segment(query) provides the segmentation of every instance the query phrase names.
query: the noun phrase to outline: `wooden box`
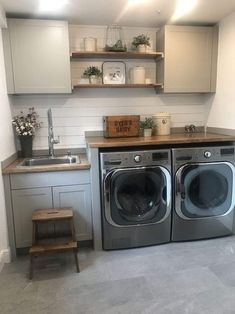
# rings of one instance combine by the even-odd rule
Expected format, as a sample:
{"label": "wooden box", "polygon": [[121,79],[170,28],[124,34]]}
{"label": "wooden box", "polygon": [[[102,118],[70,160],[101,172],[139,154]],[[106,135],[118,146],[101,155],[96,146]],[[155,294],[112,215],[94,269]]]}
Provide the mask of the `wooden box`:
{"label": "wooden box", "polygon": [[121,116],[107,116],[103,117],[104,135],[104,136],[109,138],[114,137],[132,137],[139,136],[139,132],[140,116],[138,115],[125,115]]}

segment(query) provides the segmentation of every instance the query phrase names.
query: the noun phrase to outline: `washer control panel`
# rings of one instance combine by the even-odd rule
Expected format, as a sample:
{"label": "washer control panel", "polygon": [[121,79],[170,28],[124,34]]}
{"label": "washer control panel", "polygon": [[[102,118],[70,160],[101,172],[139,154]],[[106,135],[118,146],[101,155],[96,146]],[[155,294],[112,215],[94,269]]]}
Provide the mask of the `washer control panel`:
{"label": "washer control panel", "polygon": [[170,165],[171,159],[171,155],[170,150],[165,149],[161,150],[151,150],[135,151],[113,152],[108,152],[100,153],[100,158],[101,168],[105,169],[109,169],[125,167],[134,167],[145,166],[166,165]]}

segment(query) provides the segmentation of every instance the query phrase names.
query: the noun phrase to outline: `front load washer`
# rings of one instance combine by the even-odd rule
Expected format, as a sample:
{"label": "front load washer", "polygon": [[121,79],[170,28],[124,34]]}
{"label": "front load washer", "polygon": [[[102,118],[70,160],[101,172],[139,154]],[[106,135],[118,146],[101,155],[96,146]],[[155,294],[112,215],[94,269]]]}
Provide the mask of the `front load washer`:
{"label": "front load washer", "polygon": [[174,177],[174,192],[172,230],[172,240],[176,241],[191,240],[216,237],[233,234],[233,226],[235,199],[235,172],[234,168],[235,160],[235,149],[232,145],[222,147],[209,147],[173,149],[172,152]]}
{"label": "front load washer", "polygon": [[171,155],[170,150],[145,150],[143,151],[105,152],[100,154],[101,185],[102,215],[102,224],[103,246],[104,250],[114,249],[131,248],[170,242],[171,216]]}

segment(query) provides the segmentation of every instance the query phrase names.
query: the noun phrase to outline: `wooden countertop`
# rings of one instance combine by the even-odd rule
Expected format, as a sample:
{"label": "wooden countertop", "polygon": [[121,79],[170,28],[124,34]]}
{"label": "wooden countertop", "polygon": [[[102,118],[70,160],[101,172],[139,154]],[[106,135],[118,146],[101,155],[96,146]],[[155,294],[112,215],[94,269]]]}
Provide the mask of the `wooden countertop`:
{"label": "wooden countertop", "polygon": [[38,166],[34,166],[30,167],[31,166],[22,167],[18,167],[19,163],[24,159],[18,159],[16,160],[11,164],[2,170],[3,175],[4,174],[17,173],[27,173],[44,172],[61,171],[82,170],[90,169],[91,166],[87,159],[87,156],[84,154],[79,154],[80,160],[81,162],[78,164],[63,164]]}
{"label": "wooden countertop", "polygon": [[162,136],[142,137],[113,138],[105,138],[101,136],[97,137],[87,137],[86,139],[87,143],[90,148],[101,148],[116,147],[137,146],[150,145],[185,144],[213,142],[227,142],[231,141],[231,142],[235,141],[235,136],[230,136],[221,134],[207,133],[181,133],[179,134],[174,134]]}

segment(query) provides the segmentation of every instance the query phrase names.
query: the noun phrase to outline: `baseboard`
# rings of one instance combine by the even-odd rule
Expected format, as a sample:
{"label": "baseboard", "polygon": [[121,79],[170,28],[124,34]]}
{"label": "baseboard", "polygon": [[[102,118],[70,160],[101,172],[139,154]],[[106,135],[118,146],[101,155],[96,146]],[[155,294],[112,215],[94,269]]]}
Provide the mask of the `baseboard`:
{"label": "baseboard", "polygon": [[5,263],[10,263],[11,259],[10,248],[0,251],[0,273]]}

